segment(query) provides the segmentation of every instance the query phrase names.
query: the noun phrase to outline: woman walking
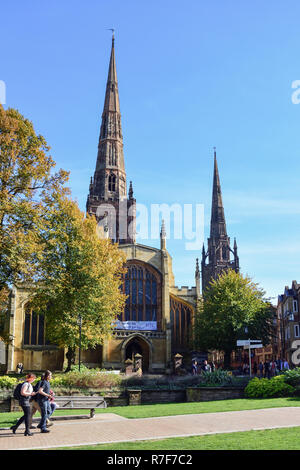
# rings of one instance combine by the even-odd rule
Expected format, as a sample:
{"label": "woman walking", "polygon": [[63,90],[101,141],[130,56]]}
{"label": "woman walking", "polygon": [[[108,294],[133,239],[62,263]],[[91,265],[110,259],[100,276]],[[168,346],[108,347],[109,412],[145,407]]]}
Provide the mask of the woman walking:
{"label": "woman walking", "polygon": [[30,431],[30,418],[31,410],[30,403],[29,399],[36,394],[33,390],[31,383],[35,380],[36,376],[32,373],[26,374],[26,380],[21,388],[20,395],[19,403],[23,410],[24,414],[18,421],[15,425],[10,428],[15,435],[17,429],[22,422],[25,421],[25,431],[24,436],[30,436],[34,435]]}

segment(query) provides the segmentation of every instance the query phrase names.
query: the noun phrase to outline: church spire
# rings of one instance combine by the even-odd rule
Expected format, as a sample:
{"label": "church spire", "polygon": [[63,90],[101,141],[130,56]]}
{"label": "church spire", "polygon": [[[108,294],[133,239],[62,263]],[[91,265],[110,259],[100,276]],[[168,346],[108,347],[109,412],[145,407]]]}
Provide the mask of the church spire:
{"label": "church spire", "polygon": [[[211,215],[210,236],[208,239],[208,248],[206,253],[203,245],[201,266],[202,276],[202,289],[204,292],[211,279],[217,279],[222,272],[233,268],[237,273],[239,269],[239,262],[237,254],[237,246],[235,242],[233,251],[230,247],[230,239],[227,234],[223,203],[222,198],[221,187],[216,154],[216,150],[214,147],[214,168],[213,181],[212,202]],[[230,253],[233,253],[234,257],[233,262],[230,258]],[[208,263],[205,262],[208,257]]]}
{"label": "church spire", "polygon": [[114,42],[115,44],[114,32],[112,38],[112,43],[110,59],[108,74],[107,82],[105,99],[104,108],[104,112],[110,111],[120,113],[120,109],[118,89],[118,84],[116,68],[115,53],[115,49]]}
{"label": "church spire", "polygon": [[216,150],[214,147],[214,172],[213,181],[212,204],[211,215],[210,236],[215,238],[219,238],[221,236],[227,236],[226,227],[225,217],[222,199],[221,187],[218,168],[216,154]]}
{"label": "church spire", "polygon": [[96,215],[98,222],[102,221],[105,212],[109,211],[109,235],[112,240],[121,243],[130,243],[135,237],[135,230],[132,231],[132,237],[127,232],[126,226],[134,225],[135,221],[135,200],[133,197],[132,185],[130,189],[130,200],[127,199],[126,176],[124,161],[122,132],[118,85],[116,66],[114,29],[113,31],[110,57],[100,131],[96,166],[93,179],[91,181],[87,203],[87,213]]}
{"label": "church spire", "polygon": [[126,195],[126,177],[123,150],[123,140],[121,126],[121,119],[117,76],[115,56],[115,40],[113,35],[105,95],[99,139],[97,160],[92,189],[89,196],[95,196],[102,200],[117,200]]}

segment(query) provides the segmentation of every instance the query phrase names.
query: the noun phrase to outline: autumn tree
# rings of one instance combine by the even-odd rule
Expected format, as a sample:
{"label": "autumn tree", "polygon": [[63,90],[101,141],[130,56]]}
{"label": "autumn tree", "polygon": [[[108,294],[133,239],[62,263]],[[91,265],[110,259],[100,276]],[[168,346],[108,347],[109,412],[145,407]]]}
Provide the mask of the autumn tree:
{"label": "autumn tree", "polygon": [[45,315],[46,323],[46,332],[48,340],[61,347],[67,348],[68,370],[74,362],[76,348],[79,346],[78,323],[79,315],[82,319],[82,349],[93,348],[102,343],[105,338],[110,334],[117,316],[123,310],[125,298],[120,289],[125,258],[116,245],[108,239],[100,238],[96,219],[80,211],[76,203],[67,198],[58,198],[56,208],[48,213],[48,226],[53,228],[44,231],[41,237],[41,243],[43,247],[43,255],[40,261],[39,283],[36,287],[36,294],[33,299],[33,307],[36,311]]}
{"label": "autumn tree", "polygon": [[37,260],[37,254],[40,250],[39,235],[45,228],[45,215],[50,211],[57,196],[67,191],[63,186],[68,177],[68,173],[62,170],[53,173],[55,162],[49,154],[49,147],[43,136],[36,134],[32,123],[16,110],[12,109],[5,110],[0,104],[0,290],[18,282],[22,282],[27,279],[33,279]]}
{"label": "autumn tree", "polygon": [[[272,331],[272,326],[273,312],[271,306],[264,298],[264,293],[262,289],[248,277],[234,271],[230,270],[221,274],[216,280],[212,280],[204,295],[204,300],[199,302],[195,324],[195,345],[203,350],[216,350],[224,352],[224,368],[230,367],[231,353],[237,349],[237,339],[261,339],[264,345],[269,344]],[[247,335],[245,331],[246,326],[248,330]]]}

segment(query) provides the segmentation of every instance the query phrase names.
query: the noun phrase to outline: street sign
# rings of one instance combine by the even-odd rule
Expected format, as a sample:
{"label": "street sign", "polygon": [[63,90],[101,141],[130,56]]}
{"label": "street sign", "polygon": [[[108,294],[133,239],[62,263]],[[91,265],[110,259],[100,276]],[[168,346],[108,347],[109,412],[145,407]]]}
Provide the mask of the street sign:
{"label": "street sign", "polygon": [[[261,344],[261,340],[237,340],[237,346],[246,346],[253,343],[257,343]],[[256,346],[259,347],[263,347],[261,346]]]}
{"label": "street sign", "polygon": [[244,345],[244,349],[252,349],[257,348],[261,348],[264,346],[261,344],[256,344],[254,345],[250,345],[252,346],[246,345]]}
{"label": "street sign", "polygon": [[249,345],[249,340],[237,340],[237,346],[244,346]]}

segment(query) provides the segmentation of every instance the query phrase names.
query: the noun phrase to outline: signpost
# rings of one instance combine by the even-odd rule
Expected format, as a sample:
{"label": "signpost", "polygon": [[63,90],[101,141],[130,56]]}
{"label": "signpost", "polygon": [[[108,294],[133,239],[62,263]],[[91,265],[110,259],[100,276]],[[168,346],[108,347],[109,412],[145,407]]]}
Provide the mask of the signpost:
{"label": "signpost", "polygon": [[249,374],[251,378],[251,369],[252,371],[251,362],[251,349],[260,348],[264,347],[263,346],[261,342],[261,340],[253,340],[249,339],[247,340],[237,340],[237,346],[243,346],[245,351],[245,349],[248,349],[249,351]]}

